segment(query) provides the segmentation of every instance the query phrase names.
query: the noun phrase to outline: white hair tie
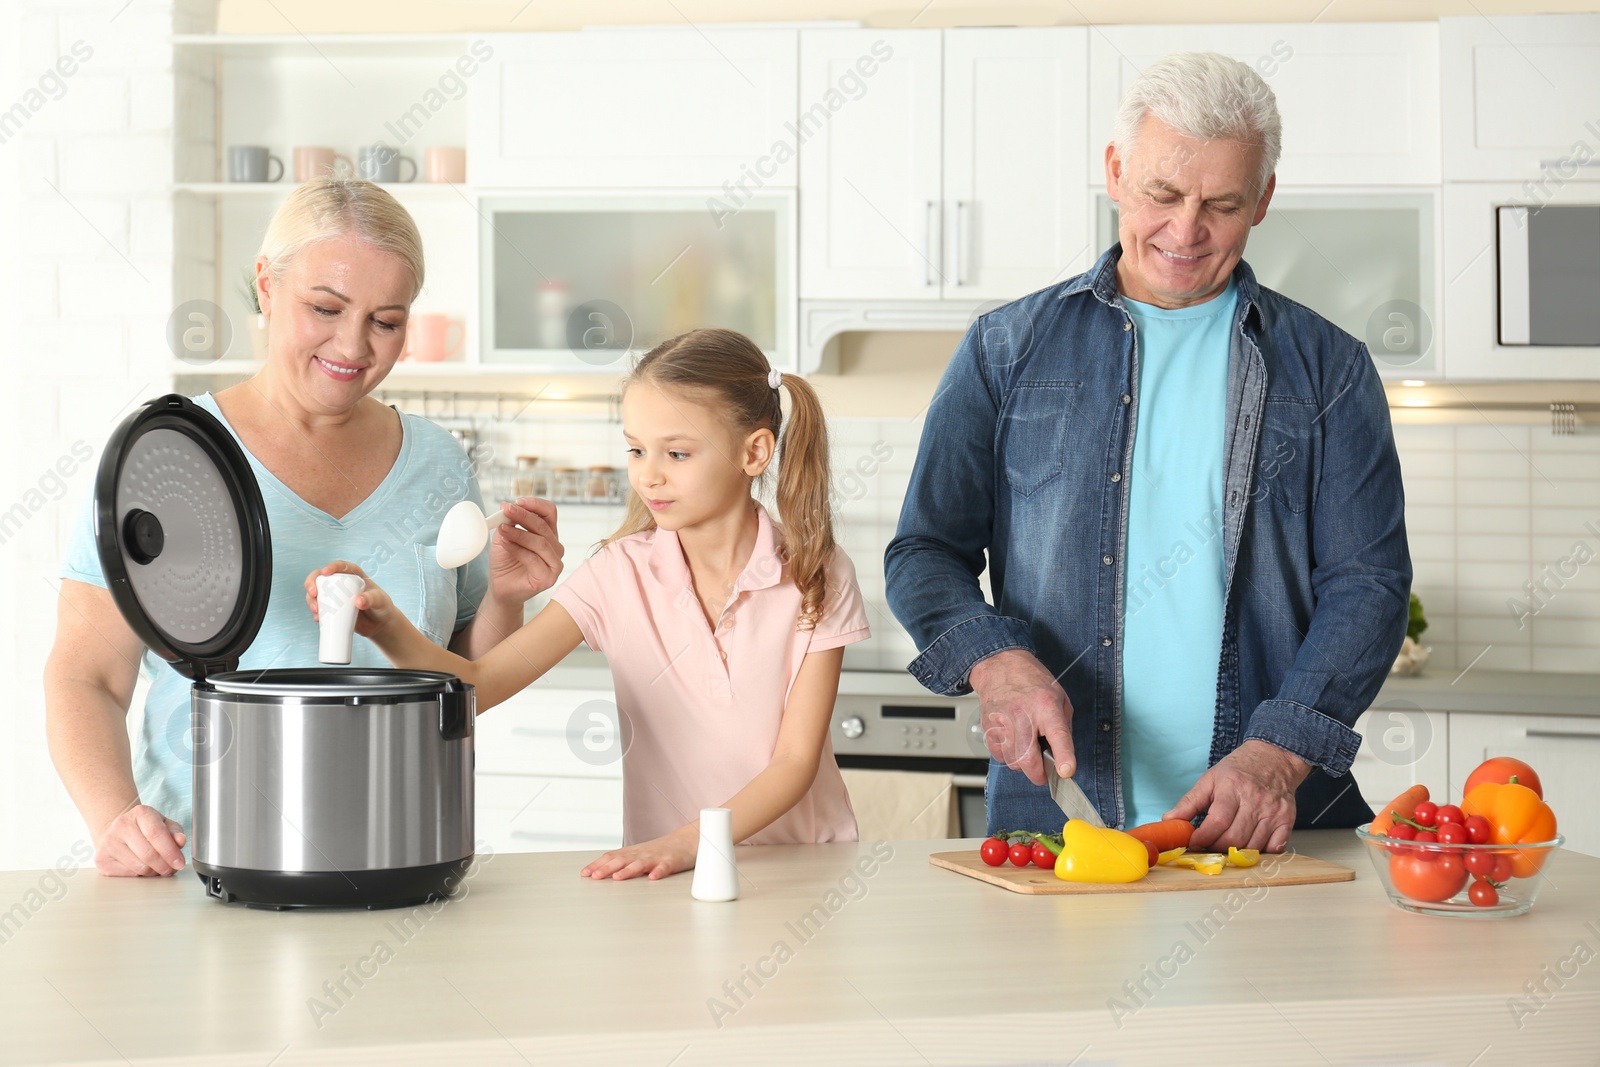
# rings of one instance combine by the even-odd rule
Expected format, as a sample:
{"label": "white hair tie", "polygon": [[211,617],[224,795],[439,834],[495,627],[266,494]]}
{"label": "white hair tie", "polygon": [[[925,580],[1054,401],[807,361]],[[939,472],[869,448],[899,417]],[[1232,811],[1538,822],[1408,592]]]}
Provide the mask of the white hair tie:
{"label": "white hair tie", "polygon": [[770,387],[775,390],[780,387],[782,380],[782,372],[775,368],[770,370],[767,379]]}

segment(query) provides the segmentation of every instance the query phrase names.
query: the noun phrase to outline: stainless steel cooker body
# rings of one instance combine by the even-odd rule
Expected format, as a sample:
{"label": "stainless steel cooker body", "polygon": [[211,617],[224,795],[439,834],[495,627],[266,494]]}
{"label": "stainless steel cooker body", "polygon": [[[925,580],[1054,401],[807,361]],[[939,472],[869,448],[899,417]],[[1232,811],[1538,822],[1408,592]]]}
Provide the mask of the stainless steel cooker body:
{"label": "stainless steel cooker body", "polygon": [[334,906],[396,907],[447,895],[473,856],[474,692],[450,674],[380,669],[308,668],[219,673],[193,686],[193,866],[213,896],[269,907]]}

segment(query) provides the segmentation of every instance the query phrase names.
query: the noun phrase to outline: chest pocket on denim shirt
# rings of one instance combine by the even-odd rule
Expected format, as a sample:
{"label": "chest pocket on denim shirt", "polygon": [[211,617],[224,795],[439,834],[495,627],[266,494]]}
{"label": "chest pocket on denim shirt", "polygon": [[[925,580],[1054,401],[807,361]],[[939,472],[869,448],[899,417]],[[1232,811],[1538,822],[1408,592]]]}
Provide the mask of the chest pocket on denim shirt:
{"label": "chest pocket on denim shirt", "polygon": [[418,614],[414,621],[420,630],[437,643],[447,645],[454,629],[457,607],[456,571],[443,568],[437,563],[436,546],[416,544],[415,549],[420,585],[420,598]]}
{"label": "chest pocket on denim shirt", "polygon": [[1069,434],[1074,420],[1082,417],[1078,410],[1080,382],[1074,381],[1023,382],[1014,388],[1003,407],[997,432],[998,458],[1009,489],[1023,495],[1030,495],[1061,474],[1065,467]]}
{"label": "chest pocket on denim shirt", "polygon": [[1258,444],[1252,476],[1251,499],[1259,501],[1268,496],[1291,513],[1302,514],[1313,504],[1314,477],[1321,425],[1320,411],[1314,399],[1267,398],[1264,407],[1261,439]]}

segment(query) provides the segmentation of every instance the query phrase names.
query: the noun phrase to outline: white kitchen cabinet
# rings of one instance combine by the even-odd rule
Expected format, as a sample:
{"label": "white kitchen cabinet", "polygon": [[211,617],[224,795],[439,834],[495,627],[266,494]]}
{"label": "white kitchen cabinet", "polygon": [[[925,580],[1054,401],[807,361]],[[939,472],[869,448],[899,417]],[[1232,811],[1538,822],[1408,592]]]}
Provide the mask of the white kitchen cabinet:
{"label": "white kitchen cabinet", "polygon": [[1362,797],[1375,811],[1412,785],[1422,783],[1436,793],[1449,779],[1449,718],[1445,713],[1426,711],[1405,700],[1384,700],[1373,706],[1358,719],[1355,728],[1364,738],[1352,766],[1352,773],[1358,783]]}
{"label": "white kitchen cabinet", "polygon": [[1450,718],[1450,796],[1454,799],[1472,770],[1490,756],[1511,756],[1525,761],[1538,771],[1546,800],[1556,814],[1560,833],[1566,837],[1566,848],[1592,855],[1600,855],[1600,778],[1594,771],[1600,764],[1600,717],[1579,717],[1451,713]]}
{"label": "white kitchen cabinet", "polygon": [[494,60],[485,64],[474,89],[468,133],[469,178],[475,186],[531,189],[694,187],[745,195],[764,186],[793,188],[797,175],[792,142],[787,152],[774,150],[789,137],[796,114],[796,31],[777,29],[705,29],[686,26],[679,29],[620,30],[492,35]]}
{"label": "white kitchen cabinet", "polygon": [[799,101],[795,141],[799,152],[800,210],[800,288],[802,298],[891,299],[935,299],[940,295],[941,111],[941,32],[936,30],[862,30],[801,31],[800,39]]}
{"label": "white kitchen cabinet", "polygon": [[947,29],[943,42],[943,296],[1011,300],[1083,270],[1089,265],[1089,236],[1076,176],[1078,159],[1086,140],[1086,92],[1087,32],[1079,28]]}
{"label": "white kitchen cabinet", "polygon": [[1542,197],[1540,190],[1572,181],[1600,181],[1600,45],[1600,14],[1441,17],[1442,155],[1445,181],[1533,182],[1523,193]]}
{"label": "white kitchen cabinet", "polygon": [[1253,66],[1274,90],[1283,125],[1282,151],[1277,171],[1279,185],[1382,184],[1430,184],[1439,182],[1439,43],[1436,23],[1382,23],[1147,26],[1098,26],[1090,37],[1089,142],[1086,178],[1091,187],[1104,187],[1104,148],[1112,139],[1116,111],[1125,91],[1140,71],[1168,52],[1206,50],[1229,55]]}
{"label": "white kitchen cabinet", "polygon": [[485,845],[497,852],[588,850],[600,851],[620,846],[622,838],[622,790],[620,780],[478,773],[476,777],[476,836],[481,851]]}

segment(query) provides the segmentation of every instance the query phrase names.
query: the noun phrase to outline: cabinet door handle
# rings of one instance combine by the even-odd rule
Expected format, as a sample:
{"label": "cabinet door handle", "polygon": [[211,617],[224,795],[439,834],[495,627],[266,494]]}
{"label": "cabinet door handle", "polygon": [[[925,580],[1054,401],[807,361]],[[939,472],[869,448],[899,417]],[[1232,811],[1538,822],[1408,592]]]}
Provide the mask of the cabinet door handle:
{"label": "cabinet door handle", "polygon": [[967,201],[957,200],[955,206],[955,220],[953,246],[954,272],[957,286],[962,286],[966,284],[964,269],[963,248],[963,242],[967,205]]}
{"label": "cabinet door handle", "polygon": [[1524,734],[1525,738],[1534,738],[1564,740],[1579,740],[1600,741],[1600,733],[1593,733],[1578,731],[1567,731],[1532,729],[1525,729]]}
{"label": "cabinet door handle", "polygon": [[1543,171],[1549,171],[1569,166],[1578,167],[1595,167],[1600,166],[1600,159],[1586,159],[1582,160],[1571,158],[1560,158],[1556,159],[1540,159],[1539,168]]}
{"label": "cabinet door handle", "polygon": [[923,262],[924,286],[930,286],[934,285],[933,272],[933,266],[934,244],[938,205],[936,201],[928,200],[925,205],[925,234],[922,258]]}

